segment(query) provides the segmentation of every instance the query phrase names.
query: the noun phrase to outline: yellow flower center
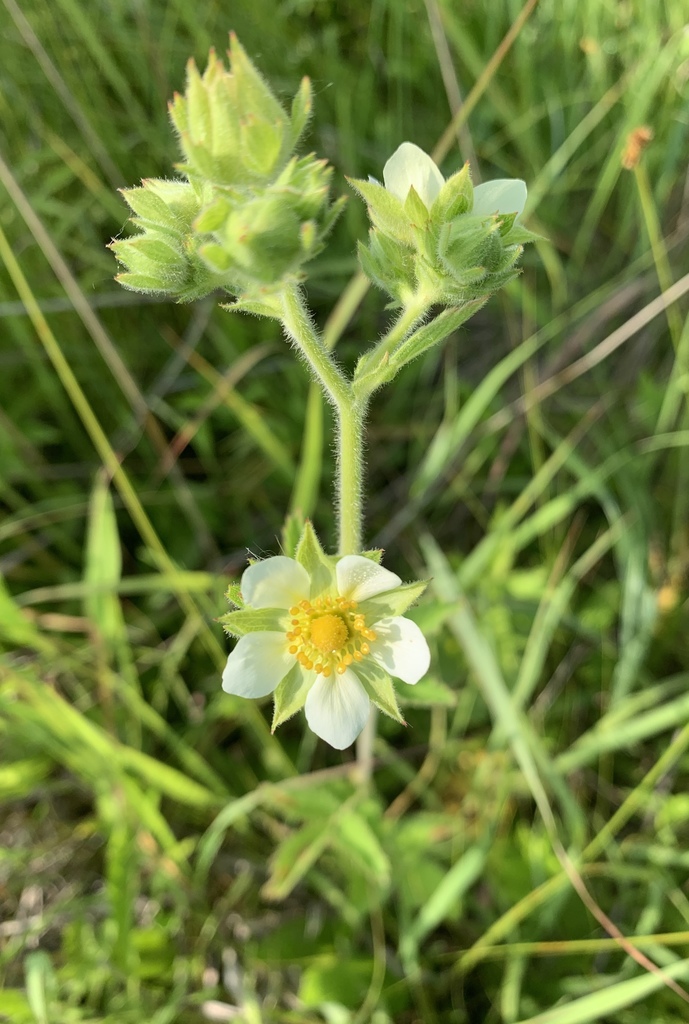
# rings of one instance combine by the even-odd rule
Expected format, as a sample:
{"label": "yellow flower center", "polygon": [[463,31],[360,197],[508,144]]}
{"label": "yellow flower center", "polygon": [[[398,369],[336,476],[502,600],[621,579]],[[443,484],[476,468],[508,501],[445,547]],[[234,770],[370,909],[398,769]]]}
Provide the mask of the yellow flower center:
{"label": "yellow flower center", "polygon": [[326,677],[335,672],[342,675],[353,662],[360,662],[370,651],[369,642],[376,640],[376,633],[366,625],[364,615],[357,611],[357,602],[340,597],[317,598],[313,603],[304,600],[290,609],[291,628],[286,634],[289,653],[294,655],[301,665],[308,670],[312,669]]}
{"label": "yellow flower center", "polygon": [[313,620],[311,624],[311,642],[320,651],[327,655],[340,649],[349,638],[349,630],[341,615],[333,614],[326,614]]}

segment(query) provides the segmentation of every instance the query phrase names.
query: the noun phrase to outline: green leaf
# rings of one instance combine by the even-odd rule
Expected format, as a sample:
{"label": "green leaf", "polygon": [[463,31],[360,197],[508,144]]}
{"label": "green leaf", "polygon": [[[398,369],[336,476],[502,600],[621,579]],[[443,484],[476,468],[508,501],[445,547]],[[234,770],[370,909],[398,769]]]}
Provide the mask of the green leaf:
{"label": "green leaf", "polygon": [[265,899],[284,900],[314,865],[331,842],[332,836],[331,819],[325,818],[308,823],[292,833],[280,843],[270,859],[270,873],[268,879],[261,889],[261,894]]}
{"label": "green leaf", "polygon": [[389,591],[376,595],[361,602],[358,607],[357,611],[365,615],[367,622],[371,623],[383,618],[402,615],[414,604],[427,588],[429,581],[413,581]]}
{"label": "green leaf", "polygon": [[410,926],[405,931],[400,942],[400,954],[408,970],[414,965],[419,944],[424,937],[450,915],[455,916],[458,901],[476,882],[482,875],[489,848],[488,843],[482,845],[470,847],[449,870]]}
{"label": "green leaf", "polygon": [[606,988],[574,1000],[564,1005],[560,1005],[523,1020],[518,1024],[596,1024],[602,1020],[613,1020],[612,1015],[639,1002],[667,985],[667,978],[689,978],[689,958],[681,961],[665,965],[653,973],[646,971],[640,976],[611,985]]}
{"label": "green leaf", "polygon": [[364,687],[369,697],[379,709],[399,723],[407,725],[399,709],[396,695],[392,680],[388,673],[369,658],[356,664],[354,671]]}
{"label": "green leaf", "polygon": [[228,634],[239,637],[255,632],[269,631],[274,632],[285,632],[289,625],[289,619],[284,609],[254,609],[246,607],[235,611],[231,611],[222,616],[217,620],[221,623]]}
{"label": "green leaf", "polygon": [[404,366],[444,340],[484,306],[489,296],[485,296],[473,301],[468,302],[457,308],[445,310],[437,316],[429,323],[421,326],[408,337],[391,355],[389,366],[385,373],[389,380]]}
{"label": "green leaf", "polygon": [[85,553],[84,583],[89,587],[84,598],[84,609],[86,616],[97,628],[106,643],[113,645],[126,640],[125,624],[117,589],[121,579],[121,547],[114,507],[107,476],[100,472],[96,478],[90,500]]}
{"label": "green leaf", "polygon": [[323,550],[311,523],[307,520],[295,552],[295,559],[305,568],[311,579],[311,599],[316,598],[333,585],[333,574],[332,561]]}
{"label": "green leaf", "polygon": [[[316,962],[309,964],[301,975],[298,993],[300,1003],[307,1007],[340,1006],[353,1008],[361,1006],[366,996],[372,974],[373,965],[371,960],[357,960],[339,957],[334,954],[330,957],[320,956]],[[337,1020],[344,1024],[352,1019],[345,1009],[342,1016],[337,1019],[333,1013],[330,1019],[333,1023]]]}
{"label": "green leaf", "polygon": [[358,872],[366,877],[371,878],[382,888],[387,887],[390,881],[391,869],[390,861],[373,830],[363,816],[355,810],[351,810],[339,816],[336,820],[336,843],[339,848],[345,868],[350,868],[354,861]]}
{"label": "green leaf", "polygon": [[312,679],[306,675],[301,665],[297,661],[278,685],[274,693],[274,713],[270,732],[274,732],[278,727],[295,714],[303,707],[309,690],[312,684]]}

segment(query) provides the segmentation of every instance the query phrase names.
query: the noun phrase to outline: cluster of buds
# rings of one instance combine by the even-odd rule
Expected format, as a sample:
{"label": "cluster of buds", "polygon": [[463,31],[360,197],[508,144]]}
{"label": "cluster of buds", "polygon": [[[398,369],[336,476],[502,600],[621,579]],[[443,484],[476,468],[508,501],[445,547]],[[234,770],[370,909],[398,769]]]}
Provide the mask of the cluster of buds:
{"label": "cluster of buds", "polygon": [[453,306],[488,296],[503,286],[517,274],[515,266],[525,243],[537,238],[516,221],[526,202],[526,186],[521,180],[499,180],[473,187],[468,164],[446,181],[430,156],[413,144],[405,141],[385,164],[383,185],[375,181],[351,180],[351,184],[367,203],[372,224],[368,245],[359,244],[360,260],[365,274],[402,306],[415,294],[423,294],[432,302]]}
{"label": "cluster of buds", "polygon": [[212,51],[204,74],[200,75],[193,60],[188,63],[185,95],[176,95],[170,106],[170,116],[178,134],[185,162],[176,166],[184,180],[148,179],[140,187],[122,191],[135,216],[132,221],[141,230],[137,236],[112,242],[111,247],[126,270],[117,278],[124,286],[137,291],[166,293],[182,301],[194,300],[220,287],[249,306],[270,310],[271,297],[287,278],[300,279],[302,265],[319,251],[344,202],[329,203],[330,168],[312,155],[298,160],[292,155],[311,113],[310,81],[304,78],[288,115],[232,34],[230,51],[230,73]]}

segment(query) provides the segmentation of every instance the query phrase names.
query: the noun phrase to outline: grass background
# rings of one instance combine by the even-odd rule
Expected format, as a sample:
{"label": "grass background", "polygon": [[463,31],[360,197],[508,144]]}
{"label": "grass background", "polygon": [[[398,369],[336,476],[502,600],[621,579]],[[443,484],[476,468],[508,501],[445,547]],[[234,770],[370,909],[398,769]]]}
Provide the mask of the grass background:
{"label": "grass background", "polygon": [[[489,1024],[669,1024],[686,1020],[689,982],[689,725],[687,611],[689,456],[687,302],[689,8],[685,0],[515,2],[255,0],[252,4],[1,0],[0,100],[0,500],[0,745],[0,1020],[21,1024],[238,1021],[295,1024]],[[337,194],[346,192],[343,174],[373,175],[404,138],[436,152],[446,174],[470,157],[477,177],[522,176],[530,187],[527,222],[550,239],[526,254],[523,276],[442,348],[407,369],[373,406],[370,426],[367,543],[386,546],[386,564],[404,577],[432,575],[430,594],[414,612],[433,645],[433,672],[403,694],[409,730],[381,721],[373,787],[362,793],[351,775],[351,754],[328,750],[296,718],[270,737],[267,708],[221,693],[218,682],[227,647],[213,619],[223,611],[223,590],[253,553],[278,553],[285,511],[300,507],[333,542],[328,417],[273,325],[223,313],[212,299],[184,308],[118,290],[106,242],[126,229],[127,214],[116,188],[168,173],[177,154],[165,111],[191,53],[201,65],[211,44],[223,52],[230,27],[285,100],[309,73],[317,99],[309,146],[335,164]],[[328,250],[312,269],[308,297],[321,324],[330,321],[344,365],[385,327],[383,299],[356,282],[355,240],[366,235],[366,211],[353,196]],[[655,133],[635,171],[621,167],[629,133],[645,124]]]}

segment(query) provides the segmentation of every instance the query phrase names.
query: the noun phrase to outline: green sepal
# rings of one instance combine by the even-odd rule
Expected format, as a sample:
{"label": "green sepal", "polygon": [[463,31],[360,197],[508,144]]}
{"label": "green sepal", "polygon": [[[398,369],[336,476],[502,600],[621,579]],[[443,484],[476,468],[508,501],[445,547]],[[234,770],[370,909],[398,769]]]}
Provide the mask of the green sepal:
{"label": "green sepal", "polygon": [[301,511],[294,511],[287,514],[283,524],[281,536],[281,548],[284,555],[291,558],[295,558],[296,549],[304,529],[305,521]]}
{"label": "green sepal", "polygon": [[372,282],[400,302],[404,291],[415,291],[416,284],[412,251],[408,246],[372,227],[369,233],[369,243],[366,247],[362,242],[358,242],[358,255],[364,272]]}
{"label": "green sepal", "polygon": [[384,549],[369,549],[361,552],[361,556],[369,559],[377,564],[381,564],[383,555],[384,553]]}
{"label": "green sepal", "polygon": [[233,265],[233,260],[226,250],[220,245],[214,242],[209,242],[199,247],[198,254],[207,266],[215,273],[222,274],[230,270]]}
{"label": "green sepal", "polygon": [[131,272],[124,272],[116,275],[115,280],[121,285],[129,290],[149,294],[169,293],[169,289],[165,283],[158,279],[144,274]]}
{"label": "green sepal", "polygon": [[238,582],[231,582],[228,586],[225,595],[228,602],[236,608],[244,608],[245,603],[241,591],[241,584]]}
{"label": "green sepal", "polygon": [[422,199],[421,199],[413,185],[411,185],[404,203],[404,209],[411,222],[412,226],[425,230],[431,214]]}
{"label": "green sepal", "polygon": [[280,725],[299,711],[304,705],[308,692],[312,685],[314,673],[304,671],[300,663],[296,662],[274,691],[274,710],[271,728],[271,733],[275,731]]}
{"label": "green sepal", "polygon": [[301,248],[303,253],[310,256],[315,255],[318,248],[318,239],[317,226],[315,221],[311,220],[302,223],[300,229],[300,238]]}
{"label": "green sepal", "polygon": [[193,226],[194,231],[202,233],[217,231],[224,223],[231,211],[232,207],[225,197],[219,196],[209,206],[204,209],[194,221]]}
{"label": "green sepal", "polygon": [[332,587],[334,580],[332,561],[324,552],[311,523],[307,520],[295,551],[295,559],[305,568],[311,579],[311,600],[316,598]]}
{"label": "green sepal", "polygon": [[291,143],[293,149],[296,146],[310,119],[312,112],[312,92],[310,79],[305,75],[300,84],[300,87],[292,102],[291,113]]}
{"label": "green sepal", "polygon": [[[210,148],[212,144],[212,120],[208,93],[205,82],[199,72],[194,59],[190,58],[187,63],[187,80],[185,93],[187,122],[189,135],[194,145],[205,144]],[[214,53],[209,60],[209,66],[214,58]]]}
{"label": "green sepal", "polygon": [[244,111],[249,111],[266,122],[274,124],[276,132],[283,133],[287,125],[287,117],[286,113],[272,92],[266,81],[253,64],[239,42],[235,33],[231,31],[229,55],[236,99],[241,102],[241,106]]}
{"label": "green sepal", "polygon": [[400,711],[391,677],[383,669],[370,659],[366,659],[356,664],[355,673],[372,701],[381,711],[401,724],[407,724]]}
{"label": "green sepal", "polygon": [[176,285],[182,284],[187,274],[187,265],[183,256],[178,250],[161,239],[147,233],[130,238],[112,242],[109,247],[120,262],[126,266],[129,271],[164,282],[165,290],[173,291]]}
{"label": "green sepal", "polygon": [[143,220],[160,226],[169,227],[173,224],[174,219],[166,204],[152,189],[143,186],[118,190],[135,215]]}
{"label": "green sepal", "polygon": [[289,617],[284,609],[253,609],[246,607],[235,611],[231,611],[222,616],[218,620],[223,626],[227,633],[233,636],[240,637],[250,633],[263,631],[284,633],[289,627]]}
{"label": "green sepal", "polygon": [[393,617],[402,615],[414,604],[427,588],[429,581],[413,581],[394,589],[374,596],[359,603],[357,611],[365,615],[367,622],[374,623],[382,618]]}
{"label": "green sepal", "polygon": [[473,188],[468,163],[456,173],[446,180],[434,202],[431,211],[433,221],[438,224],[455,219],[457,217],[470,211],[473,206]]}
{"label": "green sepal", "polygon": [[177,229],[182,233],[188,230],[200,210],[201,200],[198,191],[188,182],[169,179],[142,179],[143,188],[153,193],[162,200],[173,218]]}
{"label": "green sepal", "polygon": [[[395,282],[388,277],[388,268],[379,262],[376,258],[372,250],[372,246],[367,246],[359,240],[357,242],[357,252],[362,271],[369,280],[383,291],[391,295],[394,295]],[[371,232],[373,235],[373,228]]]}
{"label": "green sepal", "polygon": [[505,246],[521,245],[539,241],[547,241],[545,237],[529,230],[517,222],[503,237],[502,241]]}
{"label": "green sepal", "polygon": [[281,152],[283,141],[281,129],[270,122],[250,114],[245,116],[240,125],[240,153],[244,166],[251,172],[260,177],[267,178],[276,166]]}
{"label": "green sepal", "polygon": [[323,217],[320,226],[320,236],[322,240],[327,236],[345,208],[348,200],[348,196],[341,196],[332,203]]}
{"label": "green sepal", "polygon": [[517,212],[513,213],[498,215],[497,220],[499,227],[499,232],[502,237],[506,236],[513,229],[517,216]]}
{"label": "green sepal", "polygon": [[412,244],[413,238],[409,219],[400,200],[389,192],[385,187],[376,182],[347,178],[349,183],[362,197],[367,204],[372,223],[384,233],[400,240],[408,244]]}

